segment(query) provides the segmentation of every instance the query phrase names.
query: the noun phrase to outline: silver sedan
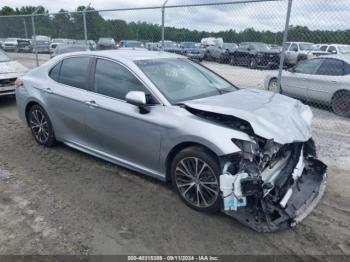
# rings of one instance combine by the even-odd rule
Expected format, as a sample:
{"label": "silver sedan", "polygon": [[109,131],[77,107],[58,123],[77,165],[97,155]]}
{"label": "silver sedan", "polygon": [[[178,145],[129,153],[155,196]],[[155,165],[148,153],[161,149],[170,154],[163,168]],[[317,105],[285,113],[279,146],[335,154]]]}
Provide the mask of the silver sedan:
{"label": "silver sedan", "polygon": [[[288,71],[283,71],[281,82],[281,93],[292,97],[324,105],[331,106],[334,112],[339,115],[347,117],[350,117],[350,55],[338,55],[336,56],[332,56],[320,57],[304,61],[300,63]],[[277,74],[273,74],[266,77],[265,82],[265,88],[270,91],[278,92]]]}
{"label": "silver sedan", "polygon": [[241,90],[208,69],[182,56],[169,53],[131,50],[117,50],[66,54],[53,59],[18,80],[16,92],[19,115],[30,128],[35,139],[41,145],[52,146],[58,141],[79,150],[165,181],[171,181],[176,191],[187,205],[198,211],[214,212],[220,210],[258,231],[274,231],[295,225],[308,215],[322,197],[325,188],[326,166],[316,158],[316,150],[311,135],[312,114],[310,108],[291,98],[256,89]]}

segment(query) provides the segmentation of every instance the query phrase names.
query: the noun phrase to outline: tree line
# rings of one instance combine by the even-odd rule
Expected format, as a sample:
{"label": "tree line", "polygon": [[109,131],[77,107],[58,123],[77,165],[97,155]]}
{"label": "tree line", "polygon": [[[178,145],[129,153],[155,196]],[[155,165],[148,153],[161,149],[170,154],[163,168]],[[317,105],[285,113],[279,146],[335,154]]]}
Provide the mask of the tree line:
{"label": "tree line", "polygon": [[[128,22],[118,19],[106,19],[97,12],[90,12],[86,15],[88,34],[88,39],[96,40],[100,37],[112,37],[117,41],[124,39],[133,39],[146,41],[157,42],[161,40],[161,25],[139,21],[135,22]],[[184,28],[165,27],[165,36],[166,40],[172,40],[177,42],[188,41],[200,42],[203,37],[222,37],[225,42],[231,42],[238,43],[246,41],[257,41],[272,44],[281,44],[283,37],[283,31],[278,32],[266,31],[258,31],[253,28],[248,28],[241,31],[231,29],[215,32],[192,30]],[[83,39],[84,35],[83,15],[80,13],[65,13],[68,11],[61,9],[57,15],[50,15],[48,10],[39,5],[37,13],[44,15],[35,17],[36,34],[49,36],[56,38]],[[350,44],[350,30],[311,30],[307,27],[303,26],[290,26],[288,41],[301,41],[317,43],[329,43]],[[31,38],[32,34],[32,26],[31,17],[0,17],[0,38],[14,37]],[[31,6],[27,6],[19,8],[13,8],[6,6],[0,9],[0,15],[12,15],[31,14],[37,7]],[[78,6],[77,11],[84,11],[85,6]],[[89,7],[87,9],[93,11],[93,8]]]}

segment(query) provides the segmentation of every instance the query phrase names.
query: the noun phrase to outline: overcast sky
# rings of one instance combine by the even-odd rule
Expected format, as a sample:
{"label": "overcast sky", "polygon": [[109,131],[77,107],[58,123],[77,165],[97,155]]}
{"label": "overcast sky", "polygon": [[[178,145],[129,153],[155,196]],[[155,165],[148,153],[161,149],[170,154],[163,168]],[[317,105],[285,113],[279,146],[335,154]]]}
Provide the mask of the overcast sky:
{"label": "overcast sky", "polygon": [[[272,3],[271,2],[201,7],[175,8],[166,10],[166,24],[171,26],[202,30],[213,31],[226,30],[230,29],[241,30],[250,27],[260,30],[264,30],[279,31],[283,30],[287,4],[286,0]],[[350,13],[350,0],[294,0],[291,21],[291,25],[305,25],[312,29],[320,29],[337,30],[350,29],[349,21]],[[0,0],[0,7],[4,6],[19,7],[29,5],[42,5],[51,12],[56,12],[63,8],[70,11],[74,10],[80,5],[86,5],[90,3],[96,9],[109,9],[126,7],[157,6],[162,4],[164,0],[136,0],[132,1],[120,0]],[[160,24],[161,18],[161,14],[160,10],[141,11],[105,12],[101,13],[105,18],[114,18],[123,19],[129,21],[143,21]],[[229,0],[169,0],[168,5],[179,4],[185,4],[203,2],[226,2]]]}

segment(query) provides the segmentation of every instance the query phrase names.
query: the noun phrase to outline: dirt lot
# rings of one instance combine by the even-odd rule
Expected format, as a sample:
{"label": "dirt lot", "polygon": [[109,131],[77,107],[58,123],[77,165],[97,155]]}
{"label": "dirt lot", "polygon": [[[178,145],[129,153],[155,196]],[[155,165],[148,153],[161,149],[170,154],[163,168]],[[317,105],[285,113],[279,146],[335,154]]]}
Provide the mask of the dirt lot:
{"label": "dirt lot", "polygon": [[[350,123],[348,119],[336,117],[330,112],[315,108],[314,136],[318,146],[320,158],[329,165],[329,180],[326,194],[321,203],[305,221],[294,229],[272,234],[257,233],[241,225],[232,219],[221,214],[208,215],[195,212],[184,205],[168,185],[89,156],[62,145],[49,149],[37,145],[31,135],[29,130],[18,120],[14,98],[0,98],[0,254],[180,254],[308,254],[312,255],[327,254],[350,254],[350,143]],[[252,79],[250,70],[223,65],[208,64],[215,70],[231,79],[240,76],[247,76],[246,80]],[[256,82],[263,78],[264,71],[257,71],[254,76]],[[24,64],[33,65],[33,59],[21,59]]]}

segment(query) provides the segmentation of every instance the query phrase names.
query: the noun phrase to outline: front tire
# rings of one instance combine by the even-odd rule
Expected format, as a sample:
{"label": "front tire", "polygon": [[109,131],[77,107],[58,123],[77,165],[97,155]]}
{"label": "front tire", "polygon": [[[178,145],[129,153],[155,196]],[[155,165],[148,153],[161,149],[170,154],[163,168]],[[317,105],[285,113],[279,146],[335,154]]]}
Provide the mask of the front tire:
{"label": "front tire", "polygon": [[176,155],[171,166],[171,175],[173,186],[185,204],[194,209],[201,212],[217,212],[220,208],[220,195],[219,178],[220,170],[218,162],[215,157],[210,151],[198,146],[185,148]]}
{"label": "front tire", "polygon": [[350,91],[344,90],[343,90],[335,93],[332,99],[331,106],[334,113],[340,116],[346,117],[350,117]]}
{"label": "front tire", "polygon": [[41,106],[37,105],[33,105],[29,110],[27,118],[28,118],[28,123],[32,133],[34,137],[38,144],[50,147],[54,146],[56,143],[56,141],[52,125],[47,113],[46,112]]}

